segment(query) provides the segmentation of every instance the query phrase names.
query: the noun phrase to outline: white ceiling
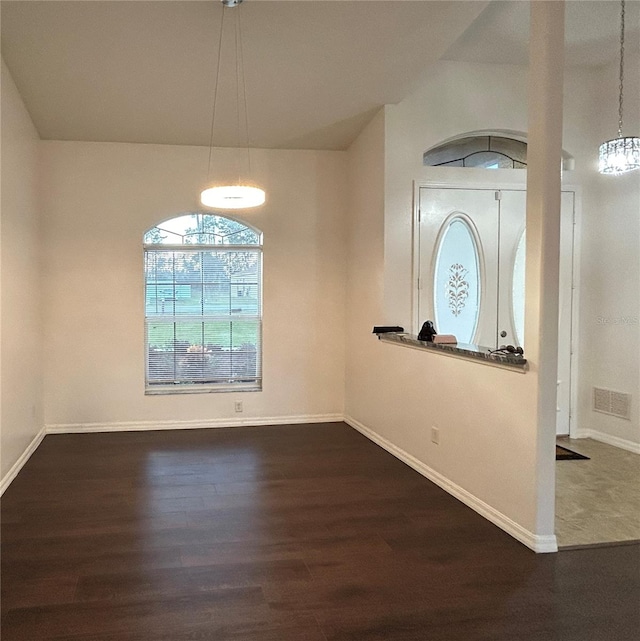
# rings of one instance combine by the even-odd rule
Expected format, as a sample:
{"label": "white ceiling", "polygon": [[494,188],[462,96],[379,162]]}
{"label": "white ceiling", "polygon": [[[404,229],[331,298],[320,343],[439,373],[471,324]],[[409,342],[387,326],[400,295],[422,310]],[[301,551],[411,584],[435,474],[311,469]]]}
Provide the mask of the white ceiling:
{"label": "white ceiling", "polygon": [[[234,147],[238,141],[235,123],[236,105],[230,28],[238,10],[242,16],[247,97],[252,146],[271,148],[346,149],[381,105],[397,102],[404,98],[431,63],[441,58],[527,64],[528,3],[475,0],[332,0],[246,0],[240,8],[227,11],[214,144]],[[209,145],[221,6],[219,0],[66,0],[2,0],[2,53],[42,139]],[[574,0],[567,3],[567,57],[570,64],[601,65],[617,56],[619,4],[615,1]],[[637,33],[639,0],[628,0],[629,28]]]}
{"label": "white ceiling", "polygon": [[[449,49],[442,58],[455,60],[524,65],[528,64],[529,3],[521,0],[493,1],[471,26]],[[619,0],[567,0],[565,12],[565,63],[569,66],[580,66],[597,67],[619,59],[620,15],[621,8]],[[625,8],[625,48],[628,54],[637,56],[640,39],[640,0],[627,0]]]}

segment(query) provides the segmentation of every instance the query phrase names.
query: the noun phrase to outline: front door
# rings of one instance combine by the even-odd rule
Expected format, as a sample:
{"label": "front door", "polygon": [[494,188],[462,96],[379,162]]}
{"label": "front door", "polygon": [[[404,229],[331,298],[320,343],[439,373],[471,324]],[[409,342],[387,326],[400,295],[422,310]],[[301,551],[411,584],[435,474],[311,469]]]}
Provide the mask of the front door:
{"label": "front door", "polygon": [[[433,318],[438,333],[454,334],[460,343],[470,343],[487,349],[507,345],[521,346],[526,350],[524,343],[524,300],[526,191],[517,189],[499,190],[494,189],[420,188],[418,322]],[[571,358],[571,334],[574,192],[562,192],[558,378],[557,434],[569,434]]]}

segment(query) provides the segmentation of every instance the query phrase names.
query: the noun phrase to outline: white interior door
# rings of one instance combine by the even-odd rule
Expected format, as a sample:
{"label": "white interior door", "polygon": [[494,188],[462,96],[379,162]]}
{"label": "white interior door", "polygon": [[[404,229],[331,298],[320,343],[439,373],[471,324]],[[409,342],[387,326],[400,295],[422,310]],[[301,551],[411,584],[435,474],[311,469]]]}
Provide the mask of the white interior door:
{"label": "white interior door", "polygon": [[[488,349],[510,344],[524,347],[524,300],[526,190],[465,189],[453,188],[420,188],[419,268],[418,322],[433,319],[438,332],[455,334],[460,343],[473,343]],[[563,191],[561,218],[561,259],[560,263],[557,434],[569,434],[571,389],[571,332],[572,322],[574,193]]]}

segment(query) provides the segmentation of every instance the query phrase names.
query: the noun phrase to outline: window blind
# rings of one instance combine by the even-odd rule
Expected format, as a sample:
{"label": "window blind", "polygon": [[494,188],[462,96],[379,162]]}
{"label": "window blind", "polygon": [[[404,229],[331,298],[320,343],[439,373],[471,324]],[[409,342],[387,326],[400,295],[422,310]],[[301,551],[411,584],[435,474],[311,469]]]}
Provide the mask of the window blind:
{"label": "window blind", "polygon": [[147,354],[146,365],[146,390],[161,390],[193,387],[261,389],[262,375],[261,248],[221,245],[200,247],[145,248],[145,313]]}

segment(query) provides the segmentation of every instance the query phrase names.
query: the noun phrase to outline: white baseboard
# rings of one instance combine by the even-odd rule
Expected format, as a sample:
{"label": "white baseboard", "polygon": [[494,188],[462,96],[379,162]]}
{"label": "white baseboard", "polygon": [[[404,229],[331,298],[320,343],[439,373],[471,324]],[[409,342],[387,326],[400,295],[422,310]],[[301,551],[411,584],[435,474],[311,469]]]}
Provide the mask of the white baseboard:
{"label": "white baseboard", "polygon": [[626,439],[621,438],[596,430],[587,428],[576,431],[576,438],[590,438],[609,445],[632,452],[636,454],[640,454],[640,444]]}
{"label": "white baseboard", "polygon": [[537,535],[523,527],[511,519],[414,457],[350,416],[345,416],[344,421],[371,440],[408,465],[494,524],[531,549],[539,553],[557,552],[557,541],[555,535]]}
{"label": "white baseboard", "polygon": [[321,414],[317,415],[308,415],[264,417],[220,418],[203,420],[142,421],[95,423],[51,424],[46,425],[46,434],[87,433],[133,431],[175,430],[238,427],[243,426],[279,425],[314,423],[341,422],[344,417],[340,414]]}
{"label": "white baseboard", "polygon": [[36,435],[16,462],[2,479],[0,482],[0,496],[2,496],[11,483],[15,478],[42,441],[46,433],[44,426]]}

